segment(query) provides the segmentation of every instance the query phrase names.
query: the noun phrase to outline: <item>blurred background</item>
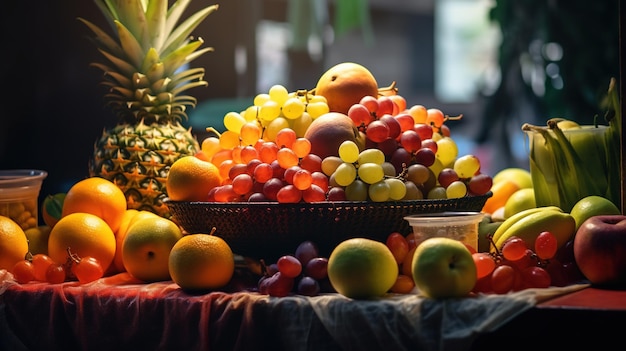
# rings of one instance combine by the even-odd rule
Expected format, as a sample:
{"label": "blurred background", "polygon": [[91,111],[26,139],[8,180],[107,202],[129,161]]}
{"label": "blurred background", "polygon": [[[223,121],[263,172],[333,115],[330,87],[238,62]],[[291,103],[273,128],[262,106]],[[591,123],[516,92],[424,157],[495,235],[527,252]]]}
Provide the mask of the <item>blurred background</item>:
{"label": "blurred background", "polygon": [[[440,109],[450,116],[463,114],[463,120],[448,123],[461,154],[474,153],[480,158],[484,172],[492,175],[506,167],[528,168],[525,139],[520,127],[525,122],[543,125],[548,118],[563,117],[587,124],[603,112],[599,104],[607,89],[611,77],[619,78],[619,20],[618,1],[546,0],[507,1],[469,0],[238,0],[217,1],[193,0],[188,11],[219,2],[220,9],[209,16],[196,32],[214,51],[200,57],[191,65],[205,67],[209,86],[189,91],[199,99],[199,105],[189,113],[188,124],[201,141],[208,125],[223,131],[222,117],[229,111],[239,111],[251,105],[254,95],[266,92],[273,84],[283,84],[290,90],[314,88],[318,78],[329,67],[344,61],[358,62],[370,69],[382,87],[394,81],[409,105],[419,104]],[[88,63],[103,59],[87,38],[91,33],[76,18],[83,17],[99,25],[105,25],[103,17],[92,0],[36,1],[8,2],[0,14],[3,48],[1,73],[5,97],[0,116],[0,169],[33,168],[49,171],[40,196],[67,191],[73,183],[88,176],[88,163],[95,141],[105,128],[112,127],[117,121],[102,103],[103,90],[98,84],[101,73]]]}

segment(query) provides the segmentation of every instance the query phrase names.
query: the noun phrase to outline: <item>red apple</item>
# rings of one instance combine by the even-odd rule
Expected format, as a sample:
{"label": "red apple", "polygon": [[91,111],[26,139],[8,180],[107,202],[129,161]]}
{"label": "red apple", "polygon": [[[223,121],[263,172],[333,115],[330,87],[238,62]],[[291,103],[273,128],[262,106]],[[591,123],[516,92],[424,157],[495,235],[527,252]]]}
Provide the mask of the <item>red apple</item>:
{"label": "red apple", "polygon": [[584,221],[576,233],[574,240],[574,254],[575,260],[581,272],[593,285],[616,286],[626,286],[626,215],[599,215],[591,217]]}

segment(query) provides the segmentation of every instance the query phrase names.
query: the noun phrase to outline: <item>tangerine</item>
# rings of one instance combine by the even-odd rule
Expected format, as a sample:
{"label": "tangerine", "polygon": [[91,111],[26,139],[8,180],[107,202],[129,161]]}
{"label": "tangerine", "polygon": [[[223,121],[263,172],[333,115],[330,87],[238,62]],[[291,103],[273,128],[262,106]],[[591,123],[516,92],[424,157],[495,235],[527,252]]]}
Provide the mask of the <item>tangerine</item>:
{"label": "tangerine", "polygon": [[323,96],[326,98],[329,111],[347,114],[350,107],[358,102],[365,96],[371,96],[378,97],[378,85],[376,80],[372,73],[366,68],[359,64],[351,62],[342,62],[328,69],[320,78],[317,83],[314,94]]}
{"label": "tangerine", "polygon": [[24,260],[28,250],[28,241],[24,231],[15,221],[8,217],[0,215],[0,269],[11,270],[18,261]]}
{"label": "tangerine", "polygon": [[62,217],[52,229],[49,235],[48,242],[48,255],[55,263],[65,263],[68,257],[67,249],[70,248],[72,252],[81,257],[85,257],[90,256],[96,258],[101,264],[105,272],[112,263],[115,255],[116,247],[116,242],[114,232],[110,227],[102,218],[90,213],[75,212]]}
{"label": "tangerine", "polygon": [[170,253],[169,262],[169,268],[172,279],[176,283],[184,290],[192,291],[211,290],[221,288],[228,284],[234,273],[234,255],[229,245],[221,238],[217,236],[209,234],[189,234],[184,236],[175,244]]}
{"label": "tangerine", "polygon": [[222,183],[222,179],[219,169],[213,163],[204,161],[194,156],[186,156],[175,161],[172,165],[166,180],[166,189],[170,200],[177,201],[206,201],[210,190]]}
{"label": "tangerine", "polygon": [[66,194],[63,202],[62,217],[66,216],[73,213],[90,213],[104,220],[108,225],[112,231],[116,231],[119,227],[123,215],[127,208],[127,204],[125,196],[122,190],[112,182],[106,179],[98,177],[90,177],[77,182],[69,190]]}

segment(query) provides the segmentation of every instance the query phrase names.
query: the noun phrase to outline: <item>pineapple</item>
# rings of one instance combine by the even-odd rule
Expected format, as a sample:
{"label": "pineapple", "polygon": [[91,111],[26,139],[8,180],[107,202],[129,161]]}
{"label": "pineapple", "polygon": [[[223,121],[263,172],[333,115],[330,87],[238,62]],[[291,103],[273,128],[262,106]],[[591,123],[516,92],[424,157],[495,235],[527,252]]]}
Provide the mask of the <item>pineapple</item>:
{"label": "pineapple", "polygon": [[189,89],[206,85],[203,68],[184,69],[186,64],[213,48],[205,48],[198,50],[203,43],[203,39],[190,37],[190,33],[211,13],[218,9],[218,5],[208,6],[190,16],[178,25],[178,21],[191,0],[177,0],[168,9],[168,0],[94,0],[109,22],[115,35],[111,36],[92,22],[79,18],[95,35],[94,40],[96,46],[106,59],[107,63],[97,62],[90,64],[104,72],[102,84],[109,90],[104,97],[105,102],[119,118],[118,124],[104,133],[95,143],[93,156],[89,161],[89,174],[111,180],[123,190],[127,198],[128,208],[152,211],[164,217],[170,217],[169,211],[163,200],[167,197],[165,183],[171,165],[181,157],[194,154],[201,148],[195,136],[180,123],[187,118],[186,107],[195,107],[197,101],[194,97],[182,94]]}

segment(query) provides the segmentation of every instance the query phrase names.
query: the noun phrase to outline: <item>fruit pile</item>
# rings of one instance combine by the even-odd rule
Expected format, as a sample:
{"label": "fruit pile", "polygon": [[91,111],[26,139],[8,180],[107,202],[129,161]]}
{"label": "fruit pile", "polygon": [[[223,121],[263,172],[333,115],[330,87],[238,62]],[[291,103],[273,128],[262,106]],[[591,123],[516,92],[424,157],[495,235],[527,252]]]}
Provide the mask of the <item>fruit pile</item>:
{"label": "fruit pile", "polygon": [[[201,149],[195,156],[211,164],[211,182],[218,173],[222,181],[207,193],[187,192],[167,189],[170,199],[179,201],[238,202],[273,201],[281,203],[332,201],[391,201],[425,199],[443,199],[486,194],[492,186],[491,176],[480,172],[480,160],[474,155],[460,155],[446,122],[462,118],[446,116],[441,110],[420,105],[407,106],[406,100],[393,88],[370,89],[378,86],[370,72],[356,63],[343,63],[329,69],[320,79],[315,90],[301,90],[290,92],[282,85],[273,85],[267,93],[258,94],[251,105],[243,111],[226,113],[223,120],[226,130],[220,134],[212,126],[206,129],[216,133],[202,140]],[[360,88],[360,94],[348,94],[357,82],[369,88]],[[175,163],[170,171],[168,180],[180,177]],[[368,72],[359,76],[356,72]]]}

